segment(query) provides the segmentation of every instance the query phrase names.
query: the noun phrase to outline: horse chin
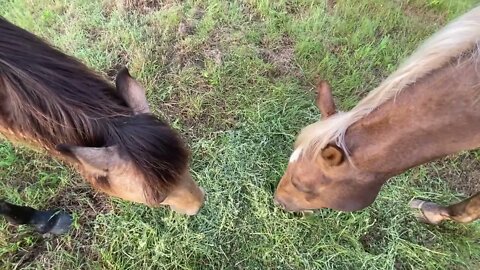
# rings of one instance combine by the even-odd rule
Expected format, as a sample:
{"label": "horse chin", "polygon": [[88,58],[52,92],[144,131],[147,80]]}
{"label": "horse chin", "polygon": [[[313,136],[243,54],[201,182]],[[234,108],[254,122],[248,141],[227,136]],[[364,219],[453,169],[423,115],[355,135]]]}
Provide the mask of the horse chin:
{"label": "horse chin", "polygon": [[300,215],[304,216],[308,216],[312,215],[317,211],[309,209],[308,209],[306,210],[302,210],[298,212]]}
{"label": "horse chin", "polygon": [[305,217],[310,216],[316,213],[317,212],[316,210],[308,209],[302,209],[304,210],[299,210],[293,211],[283,210],[295,216],[300,217]]}
{"label": "horse chin", "polygon": [[292,214],[301,215],[305,216],[308,215],[314,214],[318,209],[311,209],[305,208],[307,209],[297,208],[288,208],[285,206],[277,202],[275,202],[276,205],[284,211]]}

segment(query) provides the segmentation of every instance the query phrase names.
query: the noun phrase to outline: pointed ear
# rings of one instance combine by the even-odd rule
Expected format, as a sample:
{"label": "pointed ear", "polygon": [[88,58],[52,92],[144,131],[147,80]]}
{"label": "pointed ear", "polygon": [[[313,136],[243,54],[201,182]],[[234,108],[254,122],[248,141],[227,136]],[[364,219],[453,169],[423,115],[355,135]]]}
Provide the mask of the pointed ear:
{"label": "pointed ear", "polygon": [[332,144],[328,144],[325,148],[322,149],[320,154],[323,159],[328,165],[333,166],[337,166],[341,164],[344,160],[344,153],[342,149],[336,145]]}
{"label": "pointed ear", "polygon": [[148,105],[145,93],[145,89],[133,78],[130,75],[128,69],[125,67],[118,72],[116,79],[116,86],[117,90],[121,96],[125,101],[129,107],[133,110],[135,114],[150,113],[149,105]]}
{"label": "pointed ear", "polygon": [[91,170],[106,172],[111,168],[121,163],[123,159],[120,157],[119,148],[118,146],[100,147],[86,147],[76,146],[64,144],[60,144],[56,146],[56,150],[63,154],[75,159],[79,162],[85,167]]}
{"label": "pointed ear", "polygon": [[322,117],[320,118],[325,119],[336,113],[336,108],[330,87],[327,81],[320,81],[317,86],[317,91],[316,104],[317,108],[320,110]]}

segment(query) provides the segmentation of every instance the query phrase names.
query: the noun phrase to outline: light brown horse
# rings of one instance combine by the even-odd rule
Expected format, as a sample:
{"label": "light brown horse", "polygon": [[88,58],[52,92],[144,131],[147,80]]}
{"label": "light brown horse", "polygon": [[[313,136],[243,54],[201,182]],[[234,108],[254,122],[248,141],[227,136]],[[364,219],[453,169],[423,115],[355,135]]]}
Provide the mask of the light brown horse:
{"label": "light brown horse", "polygon": [[[0,133],[12,141],[26,143],[38,148],[47,150],[50,154],[63,160],[74,166],[94,188],[115,197],[152,206],[168,205],[176,211],[190,215],[196,214],[204,203],[204,191],[196,184],[189,173],[188,158],[188,150],[176,132],[166,123],[151,113],[143,87],[131,76],[125,67],[119,72],[114,86],[74,58],[64,54],[41,39],[0,17]],[[10,205],[3,205],[1,213],[12,213]]]}
{"label": "light brown horse", "polygon": [[[317,105],[322,115],[321,120],[304,128],[298,137],[286,171],[276,190],[275,201],[287,210],[294,211],[328,208],[344,211],[356,211],[369,206],[376,198],[383,184],[390,178],[411,168],[438,158],[464,150],[474,149],[480,146],[480,7],[476,7],[450,24],[430,38],[398,69],[349,112],[337,112],[329,86],[324,81],[317,86]],[[434,224],[449,219],[459,222],[470,222],[480,217],[480,192],[465,201],[446,207],[430,202],[413,200],[410,206],[420,210],[422,220]]]}

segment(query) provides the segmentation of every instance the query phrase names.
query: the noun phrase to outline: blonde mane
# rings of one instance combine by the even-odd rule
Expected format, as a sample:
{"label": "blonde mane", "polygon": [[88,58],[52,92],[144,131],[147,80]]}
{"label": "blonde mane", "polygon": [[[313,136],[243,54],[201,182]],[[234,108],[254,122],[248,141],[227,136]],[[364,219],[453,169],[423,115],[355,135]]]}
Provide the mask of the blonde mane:
{"label": "blonde mane", "polygon": [[480,40],[480,5],[452,22],[435,34],[416,50],[400,67],[356,105],[352,110],[334,115],[325,120],[319,121],[304,128],[298,136],[296,144],[296,150],[292,156],[291,161],[295,160],[302,151],[302,150],[309,149],[315,152],[323,148],[329,143],[334,142],[346,152],[348,153],[344,138],[347,128],[367,115],[383,103],[395,97],[401,90],[437,69],[441,68],[450,62],[454,58],[474,49],[478,50],[478,43]]}

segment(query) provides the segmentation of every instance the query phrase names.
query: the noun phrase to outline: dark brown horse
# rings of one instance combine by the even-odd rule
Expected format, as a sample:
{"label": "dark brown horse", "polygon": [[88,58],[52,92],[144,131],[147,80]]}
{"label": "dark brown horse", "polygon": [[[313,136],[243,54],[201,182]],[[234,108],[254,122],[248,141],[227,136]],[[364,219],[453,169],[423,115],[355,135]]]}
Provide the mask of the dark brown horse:
{"label": "dark brown horse", "polygon": [[37,148],[42,149],[74,166],[94,188],[113,196],[151,206],[169,205],[173,210],[190,215],[196,214],[204,203],[204,193],[191,178],[188,165],[188,151],[176,132],[165,123],[151,113],[145,95],[145,91],[136,80],[132,78],[126,68],[122,69],[116,77],[116,88],[77,60],[61,52],[34,35],[0,17],[0,133],[12,141],[29,144]]}
{"label": "dark brown horse", "polygon": [[[480,146],[480,7],[477,7],[444,28],[424,44],[394,73],[349,112],[337,113],[328,83],[323,82],[318,85],[317,107],[321,110],[322,120],[303,129],[298,138],[287,169],[276,190],[275,201],[288,210],[295,211],[324,208],[348,211],[360,210],[370,205],[375,199],[383,184],[390,178],[411,168],[435,159],[464,150],[474,149]],[[480,218],[480,192],[465,201],[446,207],[430,202],[415,200],[411,202],[411,206],[420,210],[423,221],[436,224],[448,218],[463,223]]]}

